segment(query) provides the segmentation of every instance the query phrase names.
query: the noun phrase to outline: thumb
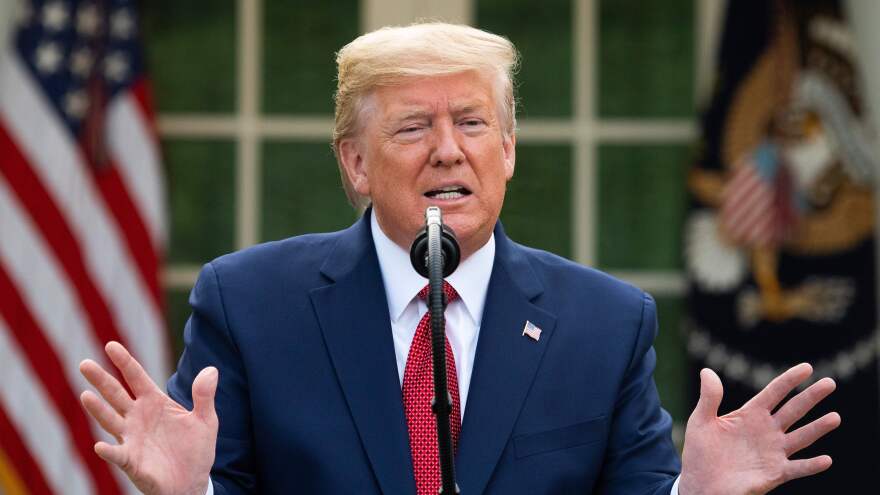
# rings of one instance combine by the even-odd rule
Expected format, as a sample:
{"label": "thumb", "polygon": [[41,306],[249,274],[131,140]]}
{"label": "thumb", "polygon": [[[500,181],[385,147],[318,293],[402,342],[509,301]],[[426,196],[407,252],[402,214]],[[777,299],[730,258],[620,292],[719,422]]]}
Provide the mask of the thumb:
{"label": "thumb", "polygon": [[205,421],[216,417],[214,402],[215,395],[218,383],[219,373],[215,367],[206,367],[197,375],[192,385],[193,411],[198,417]]}
{"label": "thumb", "polygon": [[700,397],[692,416],[694,418],[703,421],[716,419],[723,396],[723,387],[720,379],[716,373],[708,368],[703,368],[700,373],[701,384],[700,387]]}

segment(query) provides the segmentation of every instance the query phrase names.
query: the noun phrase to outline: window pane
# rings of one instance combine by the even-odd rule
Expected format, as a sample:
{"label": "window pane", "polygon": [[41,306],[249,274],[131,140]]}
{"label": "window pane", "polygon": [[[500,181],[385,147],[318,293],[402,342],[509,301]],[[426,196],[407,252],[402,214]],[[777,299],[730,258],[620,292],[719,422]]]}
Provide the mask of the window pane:
{"label": "window pane", "polygon": [[175,364],[183,350],[183,334],[186,322],[192,312],[188,302],[190,289],[168,289],[166,292],[166,308],[168,325],[170,336],[169,342],[172,344],[172,354]]}
{"label": "window pane", "polygon": [[526,0],[477,0],[477,23],[479,27],[509,38],[516,45],[522,56],[522,66],[518,76],[519,116],[531,117],[540,116],[567,116],[572,114],[572,85],[572,20],[571,15],[572,5],[569,0],[548,0],[541,2]]}
{"label": "window pane", "polygon": [[670,413],[674,421],[682,423],[686,422],[689,413],[689,409],[686,403],[687,387],[686,373],[687,367],[685,351],[685,345],[681,328],[681,318],[683,310],[683,301],[678,297],[666,296],[656,297],[659,325],[659,332],[654,344],[657,355],[657,364],[654,375],[663,407]]}
{"label": "window pane", "polygon": [[599,89],[597,106],[602,117],[685,117],[693,115],[694,41],[694,15],[693,0],[602,0],[600,4],[599,27]]}
{"label": "window pane", "polygon": [[168,260],[173,263],[203,263],[234,249],[234,224],[235,172],[234,168],[235,146],[229,141],[164,141],[164,148],[169,190],[171,225],[171,240]]}
{"label": "window pane", "polygon": [[263,108],[266,113],[306,113],[333,114],[333,93],[335,89],[335,52],[358,35],[358,0],[337,0],[333,2],[294,1],[286,0],[265,0],[264,5]]}
{"label": "window pane", "polygon": [[232,112],[235,107],[236,77],[235,71],[236,57],[235,2],[229,0],[184,2],[168,0],[152,0],[148,2],[141,2],[149,73],[154,87],[158,110],[168,112]]}
{"label": "window pane", "polygon": [[681,244],[680,239],[685,203],[685,177],[690,153],[688,147],[677,145],[657,145],[635,146],[605,145],[599,147],[599,265],[606,269],[675,269],[680,267]]}
{"label": "window pane", "polygon": [[562,256],[571,258],[571,147],[564,145],[518,145],[515,174],[509,185],[501,218],[507,233],[513,240],[531,247],[547,250]]}
{"label": "window pane", "polygon": [[356,218],[355,212],[346,200],[334,156],[328,143],[269,142],[264,145],[262,228],[264,240],[278,239],[305,233],[333,231],[348,227]]}

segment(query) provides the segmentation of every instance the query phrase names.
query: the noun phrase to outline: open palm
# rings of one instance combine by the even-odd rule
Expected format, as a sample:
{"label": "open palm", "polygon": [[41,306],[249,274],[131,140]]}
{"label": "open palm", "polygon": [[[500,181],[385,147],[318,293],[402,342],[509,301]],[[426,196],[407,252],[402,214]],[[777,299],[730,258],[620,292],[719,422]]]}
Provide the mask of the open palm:
{"label": "open palm", "polygon": [[95,452],[104,459],[120,467],[143,493],[151,495],[165,495],[204,494],[207,488],[209,473],[214,460],[218,421],[214,406],[214,397],[219,375],[215,368],[207,368],[201,371],[193,382],[192,393],[194,406],[192,411],[186,410],[157,387],[140,365],[121,344],[110,342],[105,349],[112,362],[119,370],[133,394],[134,399],[113,376],[92,360],[82,361],[80,371],[97,390],[103,399],[91,391],[82,392],[81,399],[83,405],[105,430],[116,438],[118,445],[99,442],[95,445]]}
{"label": "open palm", "polygon": [[684,444],[682,472],[679,489],[680,495],[711,494],[764,494],[779,485],[793,479],[811,475],[829,469],[832,459],[826,455],[811,458],[791,460],[790,456],[808,446],[841,424],[838,413],[830,413],[789,433],[791,426],[834,390],[836,384],[829,378],[821,379],[788,401],[773,414],[775,409],[789,393],[810,376],[812,369],[808,364],[801,364],[790,369],[775,379],[741,408],[721,417],[716,416],[723,396],[722,383],[715,373],[705,368],[701,373],[701,396],[696,408],[688,421]]}

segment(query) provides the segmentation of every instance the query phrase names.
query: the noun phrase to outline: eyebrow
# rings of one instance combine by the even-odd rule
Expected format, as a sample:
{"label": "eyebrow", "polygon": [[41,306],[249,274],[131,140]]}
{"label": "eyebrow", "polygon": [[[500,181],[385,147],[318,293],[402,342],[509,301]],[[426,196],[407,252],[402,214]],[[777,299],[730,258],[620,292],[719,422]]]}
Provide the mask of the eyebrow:
{"label": "eyebrow", "polygon": [[[486,108],[485,104],[473,102],[469,102],[461,105],[450,105],[450,112],[456,114],[469,113]],[[432,111],[421,109],[416,109],[402,114],[394,119],[399,121],[417,118],[428,118],[432,117],[433,113]]]}
{"label": "eyebrow", "polygon": [[427,119],[431,118],[432,112],[426,110],[419,109],[415,110],[411,110],[394,117],[393,120],[395,122],[401,122],[409,120],[418,119]]}
{"label": "eyebrow", "polygon": [[[399,116],[394,116],[390,122],[395,125],[411,120],[425,119],[430,120],[433,116],[433,111],[426,109],[421,109],[417,108],[410,110],[405,110]],[[471,101],[457,105],[450,105],[450,112],[455,115],[470,113],[487,107],[480,101]]]}
{"label": "eyebrow", "polygon": [[451,106],[450,109],[451,113],[456,114],[470,113],[479,110],[486,108],[486,105],[480,102],[468,102],[468,103],[461,105],[456,106],[456,105]]}

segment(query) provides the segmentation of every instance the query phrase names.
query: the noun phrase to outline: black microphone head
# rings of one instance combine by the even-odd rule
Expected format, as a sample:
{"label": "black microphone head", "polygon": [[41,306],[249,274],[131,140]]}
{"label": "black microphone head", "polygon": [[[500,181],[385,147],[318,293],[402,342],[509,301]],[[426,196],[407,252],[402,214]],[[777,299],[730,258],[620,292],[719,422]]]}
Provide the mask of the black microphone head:
{"label": "black microphone head", "polygon": [[428,246],[428,236],[427,227],[421,229],[415,238],[411,246],[410,253],[410,260],[413,267],[417,273],[426,278],[429,278],[427,262]]}
{"label": "black microphone head", "polygon": [[[441,223],[441,248],[443,259],[443,277],[447,277],[453,273],[457,268],[460,262],[460,248],[454,232],[449,226]],[[422,277],[429,278],[427,265],[428,245],[428,235],[427,226],[419,231],[411,246],[410,253],[410,260],[413,267]]]}
{"label": "black microphone head", "polygon": [[460,247],[454,232],[450,226],[443,224],[441,226],[441,245],[444,261],[443,277],[447,277],[453,273],[457,268],[460,262]]}

